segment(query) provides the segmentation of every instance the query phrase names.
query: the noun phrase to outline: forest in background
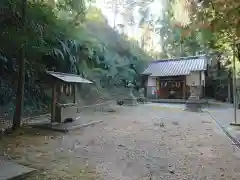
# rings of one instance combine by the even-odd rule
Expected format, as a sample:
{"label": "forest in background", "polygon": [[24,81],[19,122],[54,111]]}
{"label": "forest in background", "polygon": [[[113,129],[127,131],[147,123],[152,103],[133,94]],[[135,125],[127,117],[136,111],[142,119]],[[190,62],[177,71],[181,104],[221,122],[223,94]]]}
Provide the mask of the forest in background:
{"label": "forest in background", "polygon": [[21,25],[21,11],[22,6],[21,1],[16,1],[6,0],[1,5],[1,24],[5,25],[0,27],[1,37],[0,53],[1,65],[1,99],[1,104],[7,112],[3,113],[12,114],[14,110],[18,76],[20,53],[21,45],[24,49],[25,69],[25,88],[24,109],[27,114],[33,111],[42,111],[49,102],[49,98],[42,87],[36,82],[46,69],[62,72],[71,73],[75,73],[93,81],[95,84],[83,92],[89,92],[89,89],[93,89],[91,95],[96,96],[100,89],[105,92],[115,87],[125,87],[127,82],[131,80],[136,86],[139,82],[139,74],[143,69],[146,62],[152,59],[134,42],[121,35],[109,26],[108,26],[106,18],[102,15],[101,11],[93,6],[85,7],[84,2],[78,1],[59,1],[56,4],[51,1],[28,1],[26,12],[26,30]]}
{"label": "forest in background", "polygon": [[[21,83],[18,79],[22,60],[24,60],[25,71],[24,76],[25,81],[24,112],[28,114],[37,111],[41,112],[48,108],[49,96],[45,93],[43,88],[37,81],[46,69],[77,74],[94,81],[94,86],[86,88],[82,93],[89,92],[89,97],[100,97],[104,94],[111,98],[111,91],[118,95],[117,90],[126,87],[127,82],[132,81],[137,88],[141,85],[141,80],[139,75],[151,60],[166,58],[204,54],[208,55],[210,59],[217,60],[215,74],[211,82],[216,89],[225,89],[231,79],[232,46],[233,38],[239,37],[240,2],[236,0],[197,0],[126,0],[122,1],[116,0],[109,0],[104,3],[113,11],[114,26],[110,27],[107,19],[93,1],[75,0],[3,0],[0,6],[0,43],[0,101],[2,113],[7,114],[14,114],[17,94]],[[138,37],[129,36],[129,30],[137,27],[139,33]],[[158,13],[153,13],[152,6],[157,6],[156,2],[160,4]],[[120,14],[123,20],[120,24],[114,19]],[[133,14],[137,12],[138,18]]]}

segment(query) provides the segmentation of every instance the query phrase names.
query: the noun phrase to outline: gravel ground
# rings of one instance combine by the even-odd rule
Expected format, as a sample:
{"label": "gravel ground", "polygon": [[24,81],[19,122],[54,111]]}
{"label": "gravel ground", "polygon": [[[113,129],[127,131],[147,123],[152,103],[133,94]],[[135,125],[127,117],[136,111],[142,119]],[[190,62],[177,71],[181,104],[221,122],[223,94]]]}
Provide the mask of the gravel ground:
{"label": "gravel ground", "polygon": [[161,108],[158,106],[140,105],[137,107],[125,107],[118,111],[113,113],[106,113],[96,112],[89,114],[92,120],[105,120],[100,124],[80,130],[65,134],[54,133],[45,131],[38,132],[29,130],[16,138],[11,136],[4,138],[1,142],[0,149],[20,163],[42,170],[43,174],[48,174],[48,176],[60,177],[68,179],[91,179],[118,180],[135,180],[139,179],[148,180],[152,179],[167,180],[240,180],[240,152],[216,125],[206,113],[194,113],[188,112],[175,108]]}

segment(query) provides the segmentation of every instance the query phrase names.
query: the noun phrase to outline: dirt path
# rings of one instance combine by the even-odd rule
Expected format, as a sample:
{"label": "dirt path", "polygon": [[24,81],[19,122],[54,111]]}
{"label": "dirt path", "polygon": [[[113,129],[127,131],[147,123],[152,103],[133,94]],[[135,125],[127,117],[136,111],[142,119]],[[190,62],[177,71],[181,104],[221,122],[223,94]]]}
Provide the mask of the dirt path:
{"label": "dirt path", "polygon": [[161,109],[157,107],[144,105],[133,108],[123,108],[119,113],[111,113],[105,114],[98,112],[91,116],[92,119],[104,120],[104,123],[100,124],[67,134],[55,134],[50,136],[48,132],[32,132],[26,133],[17,139],[10,137],[4,139],[1,148],[3,150],[17,161],[35,168],[41,169],[46,175],[71,179],[78,179],[83,176],[87,179],[126,180],[140,179],[179,180],[240,180],[240,153],[227,137],[223,134],[209,117],[208,114],[202,113],[197,114],[169,108]]}

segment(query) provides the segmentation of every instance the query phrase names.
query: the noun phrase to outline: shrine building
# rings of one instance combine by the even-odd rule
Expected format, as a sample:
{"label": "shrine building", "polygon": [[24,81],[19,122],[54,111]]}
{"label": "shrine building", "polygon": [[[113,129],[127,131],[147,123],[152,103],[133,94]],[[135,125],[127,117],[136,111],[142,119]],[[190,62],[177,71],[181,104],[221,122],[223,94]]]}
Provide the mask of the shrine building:
{"label": "shrine building", "polygon": [[190,94],[190,86],[193,84],[198,87],[202,97],[204,96],[205,88],[205,84],[207,65],[208,64],[206,56],[194,56],[190,57],[184,57],[171,59],[167,59],[154,61],[146,68],[142,74],[144,80],[145,94],[149,99],[187,99]]}

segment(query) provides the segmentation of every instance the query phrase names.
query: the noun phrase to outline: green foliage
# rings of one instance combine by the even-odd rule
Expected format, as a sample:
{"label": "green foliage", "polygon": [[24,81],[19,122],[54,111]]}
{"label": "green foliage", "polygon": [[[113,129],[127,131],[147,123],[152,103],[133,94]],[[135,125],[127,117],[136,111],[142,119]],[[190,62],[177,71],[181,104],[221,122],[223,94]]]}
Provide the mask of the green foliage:
{"label": "green foliage", "polygon": [[193,56],[200,52],[201,51],[203,51],[201,39],[202,32],[198,30],[193,33],[188,28],[184,28],[180,26],[177,26],[175,19],[174,21],[173,10],[174,12],[173,6],[171,3],[167,3],[165,9],[164,9],[166,12],[154,22],[155,26],[156,26],[155,31],[160,35],[161,39],[161,44],[163,53],[161,54],[162,58],[167,58],[183,56]]}
{"label": "green foliage", "polygon": [[[240,39],[240,18],[239,20],[240,12],[240,1],[236,0],[231,0],[227,1],[221,0],[202,1],[202,3],[197,3],[197,1],[191,0],[191,6],[186,7],[182,9],[182,14],[187,13],[190,15],[191,23],[187,25],[193,32],[197,29],[201,34],[201,38],[203,42],[207,47],[213,51],[218,52],[226,52],[231,53],[232,49],[231,44],[233,43],[233,39]],[[185,5],[186,1],[182,1],[179,3],[183,6]]]}
{"label": "green foliage", "polygon": [[[141,49],[133,45],[136,43],[127,40],[111,28],[108,25],[100,10],[93,7],[87,7],[86,1],[68,0],[60,0],[56,2],[51,0],[45,1],[28,1],[27,10],[26,31],[20,26],[21,16],[21,5],[19,1],[7,0],[3,0],[0,6],[1,12],[0,25],[0,55],[1,71],[0,78],[7,85],[8,89],[14,89],[14,84],[16,84],[16,79],[18,66],[16,65],[19,58],[19,51],[22,45],[25,49],[26,83],[26,95],[25,100],[27,104],[35,104],[40,100],[46,99],[46,95],[43,94],[44,90],[35,82],[46,69],[79,74],[95,82],[98,87],[124,86],[127,81],[132,81],[137,85],[139,81],[139,76],[146,64],[146,60],[151,59]],[[15,97],[14,93],[9,97]],[[11,79],[11,81],[6,80]]]}
{"label": "green foliage", "polygon": [[[213,79],[219,82],[219,87],[215,86],[218,90],[222,91],[223,87],[225,87],[225,92],[227,92],[228,86],[231,81],[230,71],[233,66],[233,53],[236,49],[234,43],[234,39],[240,39],[240,0],[227,0],[229,1],[221,0],[205,0],[200,3],[199,1],[189,0],[188,6],[186,2],[188,1],[178,1],[182,7],[182,14],[186,14],[190,15],[191,22],[187,26],[191,31],[195,33],[197,29],[198,37],[201,39],[200,44],[205,52],[211,52],[211,54],[221,54],[221,63],[217,57],[214,61],[218,61],[219,64],[221,64],[221,68],[215,71],[217,75]],[[181,25],[184,21],[184,19],[177,19]],[[239,72],[239,62],[236,66],[236,71]],[[216,90],[213,92],[217,93]]]}

